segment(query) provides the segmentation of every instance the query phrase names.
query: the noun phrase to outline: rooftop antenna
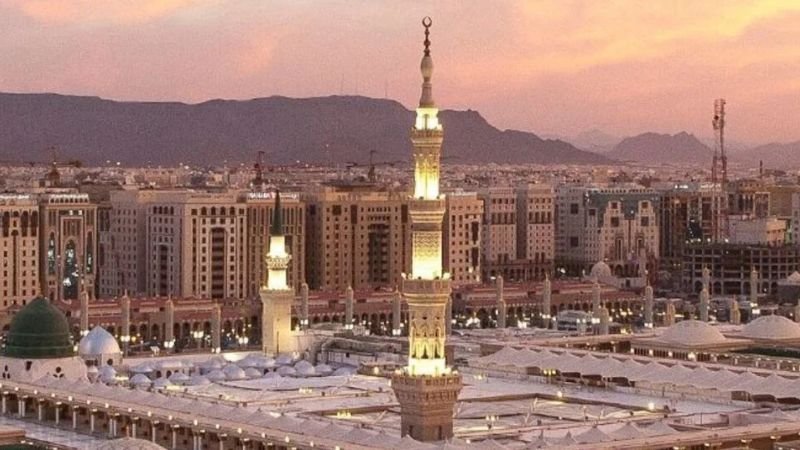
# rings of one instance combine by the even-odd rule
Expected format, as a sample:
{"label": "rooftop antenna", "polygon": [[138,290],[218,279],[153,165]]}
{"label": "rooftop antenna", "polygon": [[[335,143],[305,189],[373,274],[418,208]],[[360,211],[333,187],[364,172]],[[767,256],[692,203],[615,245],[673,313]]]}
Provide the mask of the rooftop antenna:
{"label": "rooftop antenna", "polygon": [[725,111],[725,107],[726,103],[725,99],[720,98],[715,100],[714,105],[714,114],[712,124],[715,135],[715,143],[712,170],[712,180],[715,188],[719,187],[723,196],[720,211],[722,222],[722,228],[715,238],[725,239],[728,235],[728,204],[726,191],[728,179],[727,172],[727,158],[724,145]]}

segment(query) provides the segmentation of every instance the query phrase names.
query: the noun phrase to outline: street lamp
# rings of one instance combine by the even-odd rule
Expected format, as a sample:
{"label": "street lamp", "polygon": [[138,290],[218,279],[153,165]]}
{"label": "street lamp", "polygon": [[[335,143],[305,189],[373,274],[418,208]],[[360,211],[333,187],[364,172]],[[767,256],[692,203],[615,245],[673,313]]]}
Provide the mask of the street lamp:
{"label": "street lamp", "polygon": [[204,334],[205,334],[203,330],[195,330],[192,332],[192,336],[195,340],[198,348],[202,347],[201,346],[202,339],[204,338]]}

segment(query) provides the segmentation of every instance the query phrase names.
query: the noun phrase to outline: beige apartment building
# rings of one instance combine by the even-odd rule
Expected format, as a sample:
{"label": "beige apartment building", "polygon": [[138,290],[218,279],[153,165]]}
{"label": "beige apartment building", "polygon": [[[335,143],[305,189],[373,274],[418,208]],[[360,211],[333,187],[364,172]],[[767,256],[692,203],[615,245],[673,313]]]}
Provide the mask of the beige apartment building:
{"label": "beige apartment building", "polygon": [[25,194],[0,194],[0,276],[0,293],[2,293],[2,311],[13,305],[23,305],[39,293],[39,208],[37,199],[33,196]]}
{"label": "beige apartment building", "polygon": [[481,232],[483,217],[483,202],[475,192],[466,192],[458,191],[445,194],[446,212],[444,217],[443,256],[443,270],[450,274],[454,285],[461,285],[479,283],[481,279]]}
{"label": "beige apartment building", "polygon": [[311,289],[341,291],[350,286],[354,289],[393,288],[399,285],[401,273],[407,272],[410,266],[410,223],[408,217],[407,193],[401,192],[378,190],[371,184],[347,183],[336,183],[311,189],[304,193],[306,206],[306,275]]}
{"label": "beige apartment building", "polygon": [[530,272],[525,279],[542,279],[552,271],[555,252],[555,229],[554,225],[555,207],[555,196],[554,189],[551,185],[543,184],[531,184],[517,188],[517,259],[524,262]]}
{"label": "beige apartment building", "polygon": [[490,187],[480,192],[479,196],[484,204],[484,211],[482,233],[482,268],[485,280],[502,272],[502,267],[512,263],[517,257],[517,222],[516,193],[513,187]]}
{"label": "beige apartment building", "polygon": [[484,281],[501,274],[508,280],[534,280],[543,279],[553,269],[554,249],[554,192],[552,186],[531,184],[518,187],[491,187],[481,192],[480,197],[484,204],[484,210],[482,234],[482,270]]}

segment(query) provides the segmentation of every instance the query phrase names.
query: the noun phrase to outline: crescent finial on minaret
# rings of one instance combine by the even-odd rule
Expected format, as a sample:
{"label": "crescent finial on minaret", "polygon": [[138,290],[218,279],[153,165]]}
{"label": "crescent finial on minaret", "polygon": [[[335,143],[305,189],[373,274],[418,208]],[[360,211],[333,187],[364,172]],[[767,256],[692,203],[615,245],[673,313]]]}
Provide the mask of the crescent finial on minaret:
{"label": "crescent finial on minaret", "polygon": [[429,29],[432,24],[432,20],[428,15],[422,19],[422,23],[425,28],[425,37],[424,44],[425,48],[424,52],[425,56],[430,56],[430,50]]}

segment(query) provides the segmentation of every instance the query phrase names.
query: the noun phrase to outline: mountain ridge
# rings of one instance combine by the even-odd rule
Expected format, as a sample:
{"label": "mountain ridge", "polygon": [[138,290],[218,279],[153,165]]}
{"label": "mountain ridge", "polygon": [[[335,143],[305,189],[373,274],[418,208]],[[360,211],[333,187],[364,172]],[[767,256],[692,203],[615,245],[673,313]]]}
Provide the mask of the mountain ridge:
{"label": "mountain ridge", "polygon": [[[91,164],[114,160],[126,165],[163,164],[206,164],[210,161],[251,162],[257,151],[266,151],[268,164],[347,162],[367,162],[370,150],[377,150],[377,160],[409,160],[411,146],[409,136],[414,113],[396,101],[358,96],[333,96],[301,98],[274,96],[244,100],[210,99],[199,103],[115,101],[95,96],[76,96],[53,93],[33,94],[0,92],[0,161],[40,159],[30,155],[31,151],[56,146],[62,158],[75,159]],[[599,164],[611,162],[608,158],[585,151],[563,141],[543,139],[533,133],[515,130],[501,130],[493,126],[477,111],[441,110],[440,117],[445,128],[444,155],[453,158],[455,163],[565,164]]]}

